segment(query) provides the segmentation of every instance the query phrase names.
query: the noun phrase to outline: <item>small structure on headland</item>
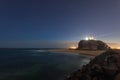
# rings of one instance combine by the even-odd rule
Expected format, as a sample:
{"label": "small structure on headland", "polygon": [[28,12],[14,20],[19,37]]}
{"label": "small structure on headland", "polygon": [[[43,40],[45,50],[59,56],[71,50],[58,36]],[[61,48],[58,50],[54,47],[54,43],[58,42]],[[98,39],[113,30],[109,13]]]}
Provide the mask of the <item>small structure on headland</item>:
{"label": "small structure on headland", "polygon": [[106,50],[111,48],[104,42],[103,41],[94,39],[94,37],[92,36],[88,37],[87,36],[85,40],[81,40],[78,44],[78,50]]}

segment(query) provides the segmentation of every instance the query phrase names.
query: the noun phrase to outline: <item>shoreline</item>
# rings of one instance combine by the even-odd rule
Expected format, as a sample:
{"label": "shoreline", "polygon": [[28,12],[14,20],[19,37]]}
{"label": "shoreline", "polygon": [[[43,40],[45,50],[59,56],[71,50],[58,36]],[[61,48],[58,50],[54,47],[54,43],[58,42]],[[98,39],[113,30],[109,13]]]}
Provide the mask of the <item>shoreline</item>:
{"label": "shoreline", "polygon": [[98,56],[95,56],[95,58],[91,60],[88,64],[84,65],[82,68],[77,70],[70,74],[70,76],[65,78],[64,80],[84,80],[82,79],[89,80],[120,80],[120,50],[107,50],[107,51],[103,53]]}
{"label": "shoreline", "polygon": [[89,50],[75,50],[63,49],[56,49],[52,50],[48,50],[48,52],[54,52],[58,53],[56,52],[68,53],[72,53],[84,55],[91,56],[97,56],[105,52],[107,50],[97,50],[93,51]]}

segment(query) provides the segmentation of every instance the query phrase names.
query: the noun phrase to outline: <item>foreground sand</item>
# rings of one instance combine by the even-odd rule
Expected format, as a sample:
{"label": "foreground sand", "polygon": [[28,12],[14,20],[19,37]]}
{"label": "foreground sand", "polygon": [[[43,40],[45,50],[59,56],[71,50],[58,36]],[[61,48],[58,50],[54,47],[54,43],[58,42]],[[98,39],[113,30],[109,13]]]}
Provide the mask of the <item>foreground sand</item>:
{"label": "foreground sand", "polygon": [[107,50],[98,50],[94,51],[88,50],[75,50],[63,49],[56,49],[54,50],[47,50],[50,52],[56,52],[69,53],[75,53],[84,55],[95,56],[99,55]]}

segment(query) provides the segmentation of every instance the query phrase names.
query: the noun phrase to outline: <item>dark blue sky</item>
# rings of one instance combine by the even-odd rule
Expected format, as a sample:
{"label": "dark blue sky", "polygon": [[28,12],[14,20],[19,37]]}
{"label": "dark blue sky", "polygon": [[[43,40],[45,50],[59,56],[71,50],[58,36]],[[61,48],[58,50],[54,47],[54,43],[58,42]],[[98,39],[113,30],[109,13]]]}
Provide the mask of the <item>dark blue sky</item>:
{"label": "dark blue sky", "polygon": [[85,37],[89,35],[93,35],[98,39],[104,40],[104,41],[112,43],[119,43],[120,41],[120,13],[120,1],[118,0],[0,0],[0,47],[51,47],[67,47],[63,44],[66,43],[72,43],[77,42]]}

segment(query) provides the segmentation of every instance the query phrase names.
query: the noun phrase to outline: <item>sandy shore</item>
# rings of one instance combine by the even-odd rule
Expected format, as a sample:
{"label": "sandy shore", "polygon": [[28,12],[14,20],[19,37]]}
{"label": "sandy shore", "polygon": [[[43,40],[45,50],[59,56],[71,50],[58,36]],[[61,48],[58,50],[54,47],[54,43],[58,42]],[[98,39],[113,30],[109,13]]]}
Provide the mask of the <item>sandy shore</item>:
{"label": "sandy shore", "polygon": [[54,50],[47,50],[50,52],[56,52],[69,53],[75,53],[84,55],[95,56],[99,55],[107,50],[99,50],[95,51],[85,50],[75,50],[63,49],[56,49]]}
{"label": "sandy shore", "polygon": [[[50,52],[56,52],[69,53],[75,53],[85,55],[93,56],[97,56],[106,51],[107,50],[98,50],[94,51],[88,50],[75,50],[63,49],[57,49],[53,50],[47,50]],[[113,50],[116,52],[120,53],[120,50]]]}

